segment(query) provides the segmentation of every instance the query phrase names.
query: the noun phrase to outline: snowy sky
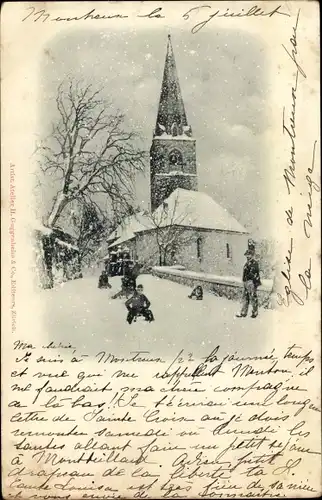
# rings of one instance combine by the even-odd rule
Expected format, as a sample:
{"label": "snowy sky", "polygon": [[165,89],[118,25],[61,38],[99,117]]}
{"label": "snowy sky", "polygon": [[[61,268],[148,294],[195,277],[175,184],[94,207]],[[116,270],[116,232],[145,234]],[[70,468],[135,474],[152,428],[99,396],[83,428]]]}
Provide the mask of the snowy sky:
{"label": "snowy sky", "polygon": [[[188,31],[172,29],[171,33],[180,84],[189,124],[197,141],[197,154],[199,189],[209,194],[251,231],[266,227],[269,221],[269,213],[267,184],[271,167],[269,157],[269,146],[265,139],[265,132],[270,128],[268,68],[265,58],[266,48],[262,39],[252,38],[247,31],[224,30],[202,31],[194,36]],[[58,85],[68,75],[104,88],[106,95],[126,116],[126,125],[137,130],[142,136],[144,149],[149,149],[155,124],[164,66],[168,31],[164,30],[115,32],[77,29],[66,29],[46,47],[39,69],[41,91],[39,105],[39,130],[44,134],[48,133],[50,124],[55,118],[55,98]],[[138,203],[146,207],[149,200],[149,168],[145,175],[137,178]],[[51,193],[48,185],[48,201]]]}

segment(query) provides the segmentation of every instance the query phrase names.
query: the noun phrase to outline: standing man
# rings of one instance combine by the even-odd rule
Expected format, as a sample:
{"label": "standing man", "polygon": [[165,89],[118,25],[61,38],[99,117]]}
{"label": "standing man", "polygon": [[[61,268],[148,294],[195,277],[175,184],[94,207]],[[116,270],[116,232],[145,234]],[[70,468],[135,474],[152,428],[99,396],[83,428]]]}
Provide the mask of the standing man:
{"label": "standing man", "polygon": [[243,293],[243,299],[242,308],[240,313],[235,316],[239,318],[246,317],[248,312],[250,301],[252,306],[252,312],[251,317],[256,318],[258,314],[258,304],[257,289],[261,284],[260,276],[259,271],[259,266],[258,262],[254,259],[254,248],[249,248],[245,253],[247,260],[244,266],[243,271],[243,284],[244,288]]}

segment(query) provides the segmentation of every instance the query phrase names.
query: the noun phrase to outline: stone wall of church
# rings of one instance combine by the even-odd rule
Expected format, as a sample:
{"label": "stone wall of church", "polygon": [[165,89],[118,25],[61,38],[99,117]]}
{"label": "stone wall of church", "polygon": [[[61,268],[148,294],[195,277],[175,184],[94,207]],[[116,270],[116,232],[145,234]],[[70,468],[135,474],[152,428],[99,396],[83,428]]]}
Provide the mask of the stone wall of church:
{"label": "stone wall of church", "polygon": [[247,247],[248,235],[216,231],[197,230],[197,239],[182,247],[176,258],[178,263],[191,270],[215,274],[221,276],[240,276],[245,260],[244,254]]}
{"label": "stone wall of church", "polygon": [[[181,237],[186,241],[173,256],[169,255],[167,265],[181,265],[190,270],[200,272],[215,274],[221,276],[240,276],[245,262],[244,254],[247,246],[248,235],[213,231],[187,229],[187,231]],[[136,238],[136,251],[138,259],[143,261],[148,266],[160,265],[159,249],[157,244],[155,231],[149,231],[144,233],[140,233]]]}
{"label": "stone wall of church", "polygon": [[127,248],[129,249],[129,253],[132,260],[137,261],[138,261],[137,252],[137,243],[135,238],[131,239],[133,240],[128,240],[126,243]]}
{"label": "stone wall of church", "polygon": [[138,261],[144,262],[145,266],[150,267],[160,264],[160,260],[159,249],[157,244],[156,235],[154,231],[150,231],[145,233],[141,233],[136,236],[136,252]]}

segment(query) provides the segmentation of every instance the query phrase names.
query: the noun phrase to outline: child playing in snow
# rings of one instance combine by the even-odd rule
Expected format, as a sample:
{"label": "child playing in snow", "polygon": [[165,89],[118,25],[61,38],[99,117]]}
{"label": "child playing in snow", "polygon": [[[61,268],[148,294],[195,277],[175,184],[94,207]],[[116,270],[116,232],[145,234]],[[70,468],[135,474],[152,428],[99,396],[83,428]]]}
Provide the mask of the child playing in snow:
{"label": "child playing in snow", "polygon": [[198,300],[203,300],[203,290],[201,286],[199,285],[200,286],[196,286],[188,297],[188,298]]}
{"label": "child playing in snow", "polygon": [[98,287],[99,288],[111,288],[111,284],[109,282],[109,276],[107,271],[105,270],[103,270],[99,278]]}
{"label": "child playing in snow", "polygon": [[145,320],[150,322],[154,320],[153,313],[149,308],[151,304],[147,297],[143,293],[143,285],[138,285],[132,297],[126,301],[125,305],[128,310],[127,321],[130,325],[134,319],[135,322],[137,315],[142,315],[145,319]]}

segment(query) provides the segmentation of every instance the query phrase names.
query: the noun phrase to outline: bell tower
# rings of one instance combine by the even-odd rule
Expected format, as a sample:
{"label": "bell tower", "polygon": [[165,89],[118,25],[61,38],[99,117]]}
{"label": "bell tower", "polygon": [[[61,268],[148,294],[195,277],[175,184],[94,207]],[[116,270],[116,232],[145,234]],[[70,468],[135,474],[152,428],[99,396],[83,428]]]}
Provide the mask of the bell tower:
{"label": "bell tower", "polygon": [[150,151],[150,179],[151,211],[155,210],[176,188],[180,188],[197,191],[196,144],[192,136],[192,130],[188,123],[180,88],[170,34],[168,36],[168,42],[157,119]]}

